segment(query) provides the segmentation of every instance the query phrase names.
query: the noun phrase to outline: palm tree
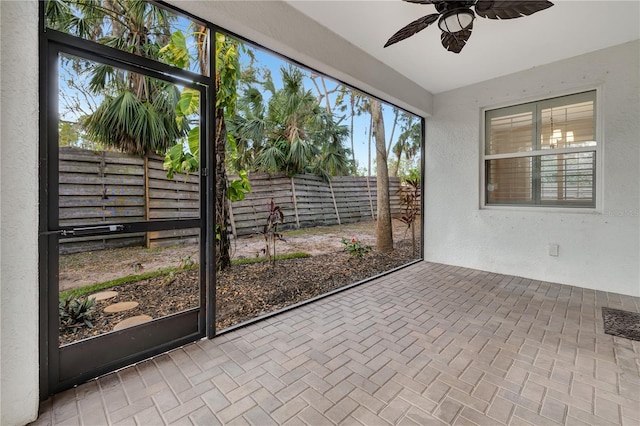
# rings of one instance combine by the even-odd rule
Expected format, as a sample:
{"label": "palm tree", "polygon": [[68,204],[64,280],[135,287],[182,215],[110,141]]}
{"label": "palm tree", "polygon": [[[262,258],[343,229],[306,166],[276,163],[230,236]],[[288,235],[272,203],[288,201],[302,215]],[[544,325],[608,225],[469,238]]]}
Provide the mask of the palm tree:
{"label": "palm tree", "polygon": [[115,148],[120,151],[136,155],[146,155],[151,152],[163,153],[179,139],[188,133],[187,120],[180,126],[176,121],[175,108],[180,98],[180,92],[174,85],[146,77],[139,79],[139,75],[128,76],[126,72],[122,81],[114,76],[120,71],[108,70],[109,75],[95,88],[96,93],[103,92],[110,86],[115,93],[106,95],[96,111],[83,119],[82,123],[89,137],[95,141]]}
{"label": "palm tree", "polygon": [[411,163],[420,150],[421,138],[421,127],[420,122],[416,120],[415,116],[404,112],[402,112],[401,117],[402,125],[401,132],[396,143],[393,147],[393,152],[397,160],[393,168],[393,176],[397,177],[401,168],[401,162],[403,154],[407,163]]}
{"label": "palm tree", "polygon": [[300,173],[315,173],[329,179],[331,175],[339,175],[348,174],[350,170],[349,152],[344,146],[344,141],[348,135],[348,128],[335,123],[333,115],[325,108],[321,106],[317,97],[304,86],[306,75],[297,67],[280,68],[283,88],[276,90],[269,72],[262,73],[264,80],[259,83],[265,91],[261,91],[252,84],[247,84],[238,103],[238,113],[230,126],[240,153],[237,160],[245,161],[245,165],[250,162],[253,169],[263,171],[284,171],[291,176]]}
{"label": "palm tree", "polygon": [[[228,165],[230,170],[252,170],[256,169],[256,156],[263,148],[266,140],[267,130],[265,98],[262,92],[252,85],[247,85],[238,99],[235,115],[227,121],[229,133],[233,136],[233,141],[235,145],[233,150],[235,154],[229,161]],[[264,88],[269,91],[271,97],[275,92],[275,88],[264,85]]]}
{"label": "palm tree", "polygon": [[[174,110],[180,97],[180,91],[172,84],[135,73],[90,61],[87,71],[91,76],[88,91],[94,95],[102,96],[103,100],[96,110],[82,119],[82,124],[90,138],[99,143],[130,154],[145,155],[151,152],[163,153],[180,138],[186,136],[188,129],[187,123],[177,124]],[[152,59],[160,60],[160,48],[170,40],[170,23],[177,18],[166,10],[145,1],[137,0],[49,0],[46,5],[47,25],[52,28]]]}
{"label": "palm tree", "polygon": [[316,98],[310,90],[306,90],[304,86],[304,75],[300,69],[290,66],[287,68],[281,67],[283,88],[275,92],[269,100],[267,112],[265,119],[269,125],[269,133],[266,146],[257,157],[257,164],[260,169],[267,171],[283,170],[292,175],[305,172],[313,157],[317,155],[317,147],[313,145],[307,132],[310,126],[314,124],[321,110]]}

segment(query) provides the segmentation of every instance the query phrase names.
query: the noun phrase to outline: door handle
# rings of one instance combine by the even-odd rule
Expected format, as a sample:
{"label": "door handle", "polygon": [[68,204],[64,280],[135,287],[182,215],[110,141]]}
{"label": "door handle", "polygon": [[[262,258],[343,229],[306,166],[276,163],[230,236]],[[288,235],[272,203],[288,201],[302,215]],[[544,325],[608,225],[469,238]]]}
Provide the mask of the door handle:
{"label": "door handle", "polygon": [[70,230],[70,235],[81,235],[89,233],[99,233],[106,232],[104,233],[116,232],[124,230],[124,225],[100,225],[98,226],[82,227],[74,228]]}
{"label": "door handle", "polygon": [[40,234],[47,235],[53,235],[55,234],[63,236],[79,236],[87,234],[100,233],[105,233],[118,232],[124,230],[124,225],[115,224],[113,225],[104,225],[85,227],[81,227],[69,229],[65,229],[52,231],[42,233]]}

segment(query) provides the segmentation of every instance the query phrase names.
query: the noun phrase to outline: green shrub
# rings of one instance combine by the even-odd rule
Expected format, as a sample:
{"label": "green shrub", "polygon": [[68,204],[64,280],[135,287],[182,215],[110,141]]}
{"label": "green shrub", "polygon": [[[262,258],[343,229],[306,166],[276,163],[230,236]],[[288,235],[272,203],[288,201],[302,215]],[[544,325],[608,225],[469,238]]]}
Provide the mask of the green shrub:
{"label": "green shrub", "polygon": [[345,246],[343,250],[348,252],[352,256],[359,257],[363,257],[367,253],[371,251],[372,247],[368,245],[363,244],[355,238],[352,238],[350,241],[342,237],[341,243]]}
{"label": "green shrub", "polygon": [[91,320],[93,316],[94,312],[95,298],[91,298],[87,297],[83,298],[78,298],[68,297],[66,298],[61,298],[59,302],[59,308],[60,322],[63,327],[72,328],[74,331],[78,328],[84,326],[93,327]]}

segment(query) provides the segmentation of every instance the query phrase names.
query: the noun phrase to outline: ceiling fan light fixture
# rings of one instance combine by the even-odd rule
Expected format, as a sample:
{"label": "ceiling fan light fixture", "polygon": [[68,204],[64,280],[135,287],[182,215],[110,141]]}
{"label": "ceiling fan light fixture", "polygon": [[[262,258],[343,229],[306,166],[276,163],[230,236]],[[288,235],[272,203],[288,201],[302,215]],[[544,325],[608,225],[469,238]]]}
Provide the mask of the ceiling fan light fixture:
{"label": "ceiling fan light fixture", "polygon": [[475,15],[471,9],[467,8],[459,8],[457,9],[450,10],[443,14],[439,20],[438,25],[441,30],[450,33],[456,33],[468,28],[473,22]]}

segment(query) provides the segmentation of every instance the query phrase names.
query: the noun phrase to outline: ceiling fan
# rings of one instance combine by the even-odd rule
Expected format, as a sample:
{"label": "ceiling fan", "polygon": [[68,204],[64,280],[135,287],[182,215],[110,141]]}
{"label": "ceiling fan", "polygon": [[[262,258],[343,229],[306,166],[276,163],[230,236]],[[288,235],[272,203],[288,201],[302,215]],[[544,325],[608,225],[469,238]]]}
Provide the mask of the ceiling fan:
{"label": "ceiling fan", "polygon": [[492,19],[511,19],[529,15],[553,6],[550,1],[540,0],[531,1],[523,0],[508,1],[476,0],[459,1],[441,0],[403,0],[410,3],[434,5],[438,13],[430,14],[415,20],[395,33],[386,43],[384,47],[390,46],[415,34],[437,21],[439,27],[442,32],[441,37],[442,44],[448,51],[459,53],[466,44],[471,35],[474,20],[476,16]]}

